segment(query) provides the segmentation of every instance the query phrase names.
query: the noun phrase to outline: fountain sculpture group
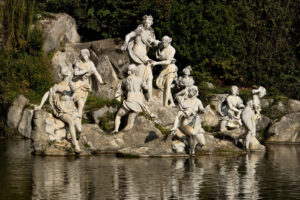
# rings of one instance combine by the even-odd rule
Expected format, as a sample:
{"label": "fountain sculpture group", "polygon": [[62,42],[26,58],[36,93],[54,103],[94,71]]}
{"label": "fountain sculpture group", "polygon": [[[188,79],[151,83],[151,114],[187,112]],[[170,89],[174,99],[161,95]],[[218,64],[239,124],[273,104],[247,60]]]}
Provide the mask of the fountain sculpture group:
{"label": "fountain sculpture group", "polygon": [[[152,91],[153,76],[152,71],[153,66],[161,65],[162,69],[156,81],[156,85],[161,91],[162,95],[161,104],[166,107],[174,107],[176,106],[170,89],[176,84],[182,90],[175,95],[175,98],[178,103],[179,110],[175,118],[174,124],[171,130],[171,135],[175,140],[178,131],[184,132],[186,140],[182,142],[183,147],[174,146],[172,147],[175,152],[186,152],[191,155],[195,153],[196,146],[200,148],[206,144],[204,134],[204,130],[201,125],[201,121],[200,114],[206,112],[200,99],[198,97],[198,87],[194,85],[195,81],[191,75],[192,67],[188,66],[183,69],[183,76],[177,77],[177,69],[175,55],[175,48],[171,45],[172,39],[168,36],[163,36],[162,41],[156,40],[154,31],[151,27],[153,20],[152,16],[145,15],[143,19],[143,24],[139,25],[135,30],[127,34],[124,43],[121,48],[122,51],[128,51],[132,63],[128,67],[128,76],[117,86],[115,97],[119,102],[124,91],[126,96],[115,116],[115,123],[113,132],[118,133],[122,117],[128,114],[128,119],[127,124],[123,130],[129,130],[133,128],[135,119],[138,113],[144,112],[153,118],[155,122],[159,122],[158,117],[151,113],[147,105],[145,99],[149,102],[153,102]],[[63,67],[59,75],[63,80],[59,83],[54,85],[43,97],[40,105],[35,108],[37,110],[41,109],[48,97],[54,115],[65,123],[68,132],[71,136],[72,142],[75,148],[75,152],[79,153],[81,150],[78,142],[82,128],[81,124],[84,106],[91,88],[91,75],[95,76],[97,81],[101,84],[105,84],[97,71],[93,62],[89,59],[90,53],[88,49],[82,49],[78,59],[74,62],[72,72],[68,67]],[[244,124],[247,130],[246,134],[235,139],[243,139],[244,147],[248,151],[251,137],[255,137],[257,120],[259,120],[261,111],[260,100],[266,93],[266,88],[260,87],[252,91],[253,96],[244,107],[243,100],[239,97],[239,91],[237,86],[232,86],[231,93],[220,105],[218,110],[220,115],[220,132],[228,132],[228,128],[233,129],[238,128]],[[158,61],[151,60],[147,54],[150,47],[157,46],[156,57]],[[147,90],[147,98],[145,98],[143,90]]]}

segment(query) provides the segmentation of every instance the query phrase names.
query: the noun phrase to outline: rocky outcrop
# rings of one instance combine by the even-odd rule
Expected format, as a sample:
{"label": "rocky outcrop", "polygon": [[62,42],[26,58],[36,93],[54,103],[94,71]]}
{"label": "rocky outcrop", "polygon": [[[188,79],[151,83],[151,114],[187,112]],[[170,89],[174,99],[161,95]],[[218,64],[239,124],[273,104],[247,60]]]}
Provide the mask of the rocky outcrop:
{"label": "rocky outcrop", "polygon": [[18,130],[21,135],[27,138],[31,138],[32,124],[32,120],[34,112],[34,111],[29,109],[25,109],[21,118],[20,122],[18,126]]}
{"label": "rocky outcrop", "polygon": [[280,118],[284,115],[290,113],[300,112],[300,101],[292,99],[287,99],[284,101],[280,101],[274,104],[269,104],[267,108],[267,105],[266,107],[268,111],[268,115],[272,118],[274,119],[276,118]]}
{"label": "rocky outcrop", "polygon": [[48,14],[48,16],[41,20],[35,25],[43,30],[45,40],[44,41],[43,49],[46,54],[58,49],[60,46],[66,43],[76,43],[80,41],[80,37],[78,33],[77,34],[76,24],[75,20],[70,16],[64,13],[61,13],[57,14]]}
{"label": "rocky outcrop", "polygon": [[6,122],[9,128],[17,128],[22,116],[23,110],[27,103],[28,105],[29,101],[29,100],[22,95],[20,95],[13,103],[13,104],[9,109],[7,116],[7,122]]}
{"label": "rocky outcrop", "polygon": [[267,141],[269,143],[300,143],[300,112],[295,112],[297,113],[292,113],[285,115],[277,122],[273,124],[270,128],[268,132],[270,136]]}

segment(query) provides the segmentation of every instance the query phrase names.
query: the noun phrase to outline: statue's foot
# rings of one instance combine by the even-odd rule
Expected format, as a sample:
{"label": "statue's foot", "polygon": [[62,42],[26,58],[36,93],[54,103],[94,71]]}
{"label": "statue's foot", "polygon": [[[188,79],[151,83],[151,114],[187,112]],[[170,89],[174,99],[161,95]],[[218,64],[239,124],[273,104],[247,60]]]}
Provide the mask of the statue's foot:
{"label": "statue's foot", "polygon": [[81,151],[80,147],[75,147],[75,153],[79,154]]}
{"label": "statue's foot", "polygon": [[125,131],[127,131],[132,129],[132,127],[126,127],[122,130]]}
{"label": "statue's foot", "polygon": [[114,133],[118,133],[118,130],[112,130],[114,131],[109,132],[113,134]]}

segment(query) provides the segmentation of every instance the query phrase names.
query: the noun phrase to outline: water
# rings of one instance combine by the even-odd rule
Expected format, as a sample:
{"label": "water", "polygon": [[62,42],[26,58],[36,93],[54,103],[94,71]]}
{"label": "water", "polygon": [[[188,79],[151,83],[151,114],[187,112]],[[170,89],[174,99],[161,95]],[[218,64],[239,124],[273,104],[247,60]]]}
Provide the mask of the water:
{"label": "water", "polygon": [[30,155],[30,141],[24,141],[0,140],[0,199],[121,199],[271,199],[300,199],[300,145],[278,145],[268,146],[267,153],[251,153],[247,155],[231,156],[205,156],[194,159],[183,158],[177,159],[170,158],[166,159],[118,159],[111,155],[103,155],[91,157],[39,157]]}

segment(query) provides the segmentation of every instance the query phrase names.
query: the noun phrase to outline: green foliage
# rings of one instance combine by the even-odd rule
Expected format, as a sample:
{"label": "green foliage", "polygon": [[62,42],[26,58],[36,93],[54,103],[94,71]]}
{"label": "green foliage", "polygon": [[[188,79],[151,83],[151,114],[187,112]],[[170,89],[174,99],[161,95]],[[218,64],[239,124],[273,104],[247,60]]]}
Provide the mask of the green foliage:
{"label": "green foliage", "polygon": [[114,127],[114,123],[110,123],[113,122],[114,122],[114,117],[115,119],[114,113],[107,112],[105,115],[105,116],[98,118],[99,120],[99,125],[102,130],[106,132],[112,131]]}
{"label": "green foliage", "polygon": [[112,107],[117,107],[121,105],[122,104],[118,101],[114,99],[112,100],[102,98],[104,97],[100,97],[93,95],[89,95],[87,99],[87,101],[85,106],[85,110],[87,111],[91,111],[97,109],[99,109],[105,106]]}

